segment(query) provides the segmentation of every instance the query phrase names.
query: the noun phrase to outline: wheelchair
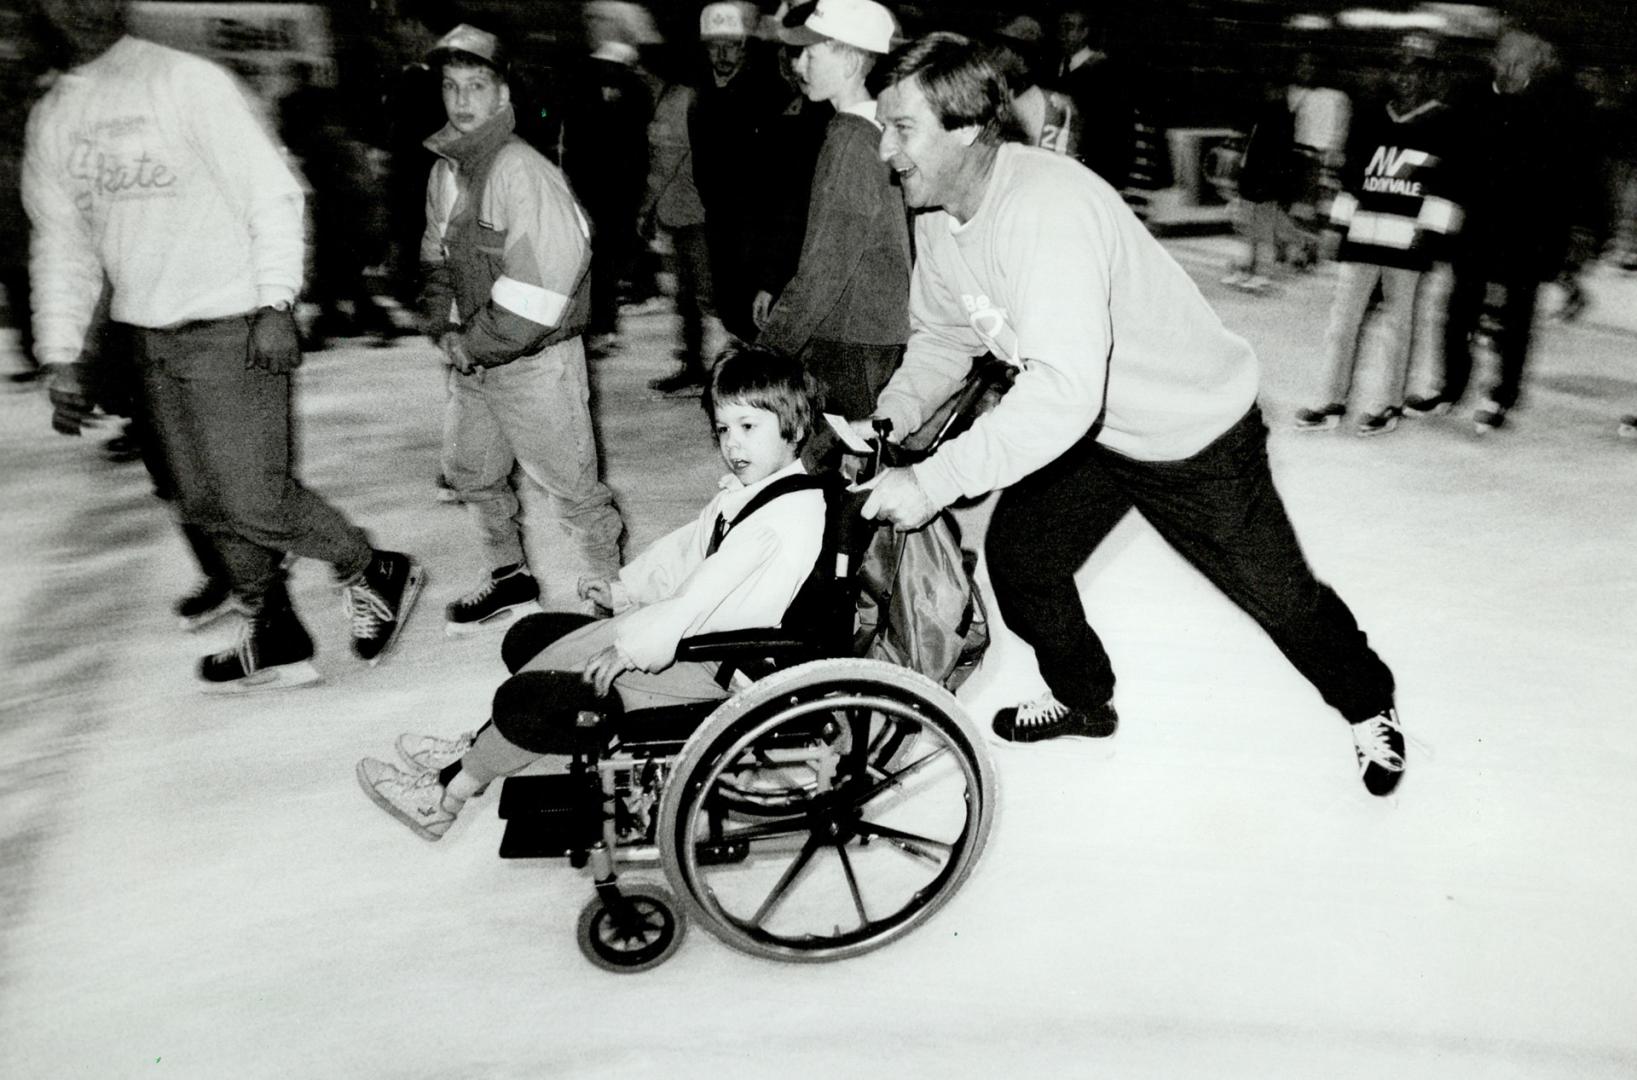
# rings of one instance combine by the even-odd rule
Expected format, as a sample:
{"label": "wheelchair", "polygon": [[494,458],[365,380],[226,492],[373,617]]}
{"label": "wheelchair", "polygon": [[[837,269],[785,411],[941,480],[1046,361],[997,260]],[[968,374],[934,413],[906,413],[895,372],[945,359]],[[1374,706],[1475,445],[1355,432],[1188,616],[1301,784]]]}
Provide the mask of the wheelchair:
{"label": "wheelchair", "polygon": [[[682,641],[677,660],[714,661],[731,696],[721,701],[620,712],[616,697],[580,711],[565,737],[566,773],[509,777],[502,786],[499,813],[506,823],[500,851],[502,858],[561,858],[591,874],[596,892],[577,919],[577,944],[590,962],[615,974],[646,971],[673,956],[691,922],[750,955],[791,962],[839,961],[881,948],[926,923],[951,899],[971,873],[985,846],[996,806],[996,779],[982,736],[949,689],[918,672],[858,655],[854,635],[857,559],[876,526],[858,514],[865,496],[834,476],[825,485],[828,524],[819,566],[779,628],[705,634]],[[908,464],[956,433],[1008,377],[1009,368],[981,362],[938,416],[902,446],[888,443],[881,426],[856,480],[865,480],[882,464]]]}

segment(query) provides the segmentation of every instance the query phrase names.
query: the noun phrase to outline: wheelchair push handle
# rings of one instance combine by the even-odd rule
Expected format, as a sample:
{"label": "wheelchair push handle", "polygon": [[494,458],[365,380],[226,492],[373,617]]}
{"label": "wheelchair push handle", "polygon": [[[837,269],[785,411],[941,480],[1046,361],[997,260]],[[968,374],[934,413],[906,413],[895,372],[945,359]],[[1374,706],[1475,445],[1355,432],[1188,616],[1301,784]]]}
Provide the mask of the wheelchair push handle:
{"label": "wheelchair push handle", "polygon": [[889,418],[870,418],[876,436],[868,441],[872,451],[858,473],[858,482],[865,482],[879,473],[882,467],[903,467],[916,464],[928,458],[945,443],[963,433],[982,412],[991,398],[1003,395],[1013,382],[1019,368],[989,353],[975,360],[971,369],[957,390],[938,407],[921,427],[896,443],[889,441],[894,426]]}

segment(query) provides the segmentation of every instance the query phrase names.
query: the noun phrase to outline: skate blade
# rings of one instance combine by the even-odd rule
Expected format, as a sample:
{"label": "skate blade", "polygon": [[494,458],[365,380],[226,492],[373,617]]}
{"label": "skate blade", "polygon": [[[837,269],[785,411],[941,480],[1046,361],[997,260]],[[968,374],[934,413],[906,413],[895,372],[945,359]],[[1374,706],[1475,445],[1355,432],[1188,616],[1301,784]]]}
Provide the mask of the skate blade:
{"label": "skate blade", "polygon": [[201,689],[203,693],[210,695],[230,695],[290,689],[322,681],[322,675],[311,661],[301,661],[297,663],[266,668],[242,679],[224,683],[204,683]]}
{"label": "skate blade", "polygon": [[458,623],[446,621],[445,633],[447,637],[456,638],[479,635],[506,628],[519,619],[530,614],[539,613],[543,610],[537,601],[531,601],[499,610],[483,620],[471,623]]}
{"label": "skate blade", "polygon": [[412,563],[400,603],[397,618],[386,642],[378,653],[366,662],[370,667],[376,666],[394,647],[412,611],[425,583],[426,575],[424,568],[417,563]]}

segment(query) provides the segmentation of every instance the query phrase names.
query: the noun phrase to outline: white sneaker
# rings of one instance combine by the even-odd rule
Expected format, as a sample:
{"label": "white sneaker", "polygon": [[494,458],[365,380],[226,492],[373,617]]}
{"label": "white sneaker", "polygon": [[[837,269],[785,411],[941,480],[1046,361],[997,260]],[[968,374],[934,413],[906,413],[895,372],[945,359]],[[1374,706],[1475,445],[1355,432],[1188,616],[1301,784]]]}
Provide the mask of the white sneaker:
{"label": "white sneaker", "polygon": [[446,794],[436,772],[413,774],[404,772],[387,763],[365,757],[358,764],[354,772],[364,792],[379,806],[425,839],[435,841],[441,838],[455,821],[461,803],[450,809]]}
{"label": "white sneaker", "polygon": [[451,739],[430,735],[406,733],[400,735],[395,744],[399,756],[417,772],[440,772],[449,765],[463,757],[475,742],[475,733],[468,732]]}

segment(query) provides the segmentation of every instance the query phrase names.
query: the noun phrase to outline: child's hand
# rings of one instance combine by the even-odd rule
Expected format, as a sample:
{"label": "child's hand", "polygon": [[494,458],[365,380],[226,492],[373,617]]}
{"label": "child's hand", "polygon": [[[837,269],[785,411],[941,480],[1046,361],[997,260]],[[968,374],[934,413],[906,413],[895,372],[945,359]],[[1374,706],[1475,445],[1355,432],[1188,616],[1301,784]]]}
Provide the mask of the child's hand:
{"label": "child's hand", "polygon": [[593,656],[587,661],[582,673],[583,680],[592,686],[598,696],[608,695],[616,678],[625,672],[634,669],[634,664],[614,645],[610,645]]}
{"label": "child's hand", "polygon": [[590,600],[605,609],[612,611],[614,607],[614,601],[611,582],[606,579],[586,574],[577,581],[577,593],[582,600]]}

